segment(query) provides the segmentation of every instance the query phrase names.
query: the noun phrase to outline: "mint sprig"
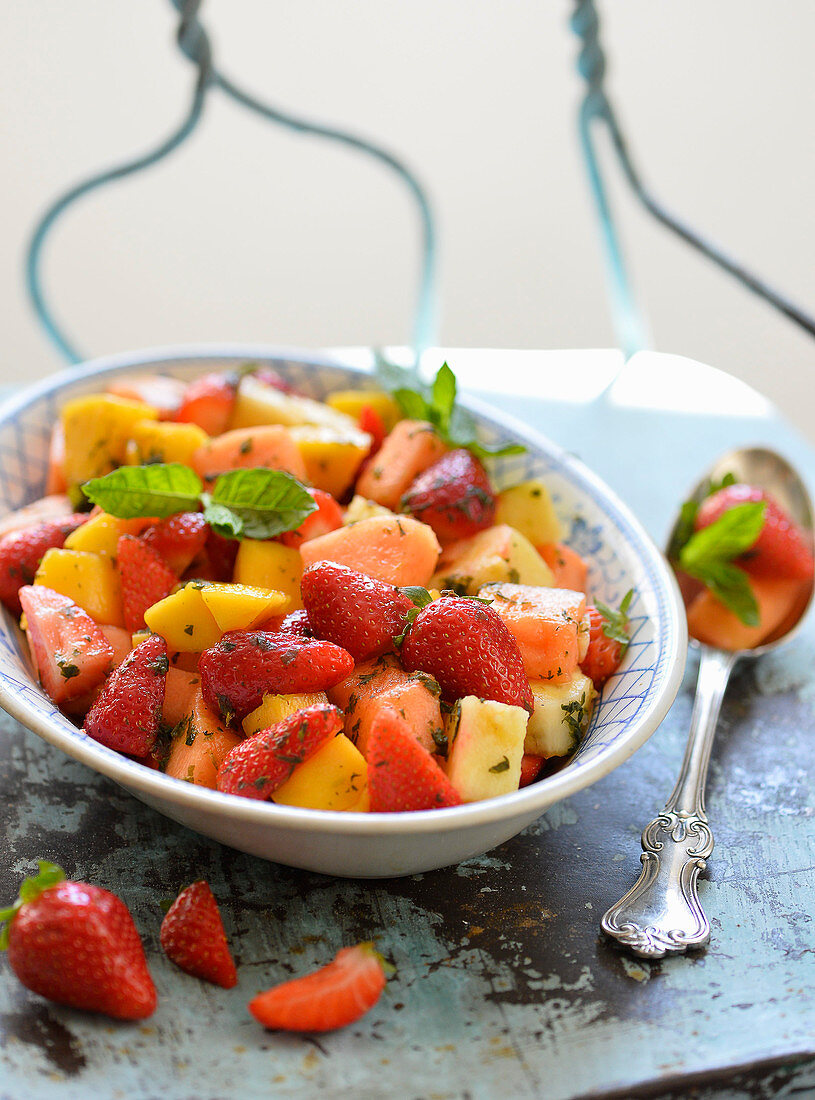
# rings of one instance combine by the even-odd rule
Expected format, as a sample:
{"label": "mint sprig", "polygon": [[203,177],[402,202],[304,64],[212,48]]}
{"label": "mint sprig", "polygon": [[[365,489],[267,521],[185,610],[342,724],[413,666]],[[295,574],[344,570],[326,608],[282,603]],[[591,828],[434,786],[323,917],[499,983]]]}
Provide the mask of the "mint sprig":
{"label": "mint sprig", "polygon": [[615,611],[599,601],[595,601],[595,606],[600,613],[602,620],[601,630],[604,635],[610,639],[617,641],[621,647],[621,653],[625,653],[630,641],[630,633],[628,613],[634,594],[634,590],[630,588],[621,601],[619,610]]}
{"label": "mint sprig", "polygon": [[457,378],[445,360],[430,386],[423,380],[415,368],[401,367],[378,355],[376,369],[377,380],[391,393],[406,418],[429,421],[445,443],[454,448],[466,448],[480,459],[499,457],[526,452],[526,448],[521,444],[487,445],[477,442],[475,421],[471,413],[457,403]]}
{"label": "mint sprig", "polygon": [[737,505],[722,514],[715,522],[693,534],[678,551],[678,564],[681,569],[707,586],[717,598],[747,626],[759,626],[759,609],[746,572],[734,564],[734,560],[754,545],[763,527],[766,502],[758,501]]}
{"label": "mint sprig", "polygon": [[299,527],[318,506],[304,485],[287,472],[260,467],[231,471],[218,477],[211,492],[204,492],[202,482],[190,468],[180,464],[152,464],[145,466],[127,466],[85,483],[82,488],[89,499],[117,518],[155,517],[166,518],[179,512],[203,510],[204,519],[216,533],[230,539],[266,539]]}

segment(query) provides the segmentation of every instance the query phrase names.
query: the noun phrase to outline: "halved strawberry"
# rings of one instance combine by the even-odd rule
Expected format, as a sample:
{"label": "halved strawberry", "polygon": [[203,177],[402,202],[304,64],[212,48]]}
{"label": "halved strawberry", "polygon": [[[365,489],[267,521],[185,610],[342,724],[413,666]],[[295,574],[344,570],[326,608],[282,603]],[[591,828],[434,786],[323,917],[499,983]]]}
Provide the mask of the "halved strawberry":
{"label": "halved strawberry", "polygon": [[341,645],[359,662],[381,654],[393,648],[393,639],[403,631],[406,615],[414,606],[411,600],[398,588],[331,561],[322,561],[308,567],[302,575],[301,591],[310,626],[315,635]]}
{"label": "halved strawberry", "polygon": [[42,585],[21,587],[19,594],[21,605],[26,617],[26,630],[33,658],[42,684],[51,699],[59,706],[80,697],[100,685],[112,667],[115,650],[101,629],[87,613],[68,597]]}
{"label": "halved strawberry", "polygon": [[237,982],[236,969],[227,941],[217,903],[207,882],[200,880],[182,890],[164,917],[160,931],[161,946],[169,958],[182,970],[194,976],[226,988],[232,988]]}
{"label": "halved strawberry", "polygon": [[209,528],[202,514],[197,512],[186,512],[173,515],[158,522],[143,533],[142,540],[158,554],[175,574],[180,577],[204,549],[207,542]]}
{"label": "halved strawberry", "polygon": [[381,958],[370,943],[363,943],[339,951],[331,963],[308,975],[284,982],[255,997],[248,1005],[249,1011],[265,1028],[295,1031],[323,1032],[343,1027],[357,1020],[376,1004],[386,984],[386,976]]}
{"label": "halved strawberry", "polygon": [[230,751],[219,767],[217,778],[217,789],[223,792],[260,800],[268,800],[276,789],[289,778],[296,765],[308,760],[327,740],[342,731],[344,724],[343,713],[331,704],[316,704],[295,712],[274,726],[249,737]]}
{"label": "halved strawberry", "polygon": [[521,788],[535,781],[538,777],[545,763],[545,758],[534,754],[524,753],[522,757],[521,766],[521,772],[519,786]]}
{"label": "halved strawberry", "polygon": [[432,527],[440,541],[449,542],[474,535],[494,523],[496,504],[494,494],[487,474],[482,464],[468,449],[460,448],[448,452],[420,474],[413,482],[401,500],[401,508]]}
{"label": "halved strawberry", "polygon": [[369,736],[367,750],[370,808],[371,812],[407,812],[454,806],[461,804],[460,797],[434,759],[419,743],[408,724],[395,709],[383,707],[374,719]]}
{"label": "halved strawberry", "polygon": [[385,424],[381,416],[376,409],[369,405],[364,405],[359,412],[358,422],[361,430],[371,435],[373,441],[368,458],[373,457],[380,449],[387,433]]}
{"label": "halved strawberry", "polygon": [[169,666],[166,643],[162,637],[154,634],[141,643],[111,675],[103,690],[86,717],[84,731],[93,739],[120,752],[139,757],[146,756],[152,749],[159,732],[167,673]]}
{"label": "halved strawberry", "polygon": [[589,641],[585,656],[580,663],[580,670],[593,681],[595,687],[600,690],[618,668],[628,643],[628,625],[627,612],[633,593],[628,592],[622,602],[619,611],[612,611],[603,604],[587,605],[586,612],[589,622]]}
{"label": "halved strawberry", "polygon": [[200,570],[196,569],[194,575],[220,582],[232,582],[235,562],[239,547],[239,541],[234,539],[228,539],[216,533],[208,526],[207,531],[205,550],[205,567]]}
{"label": "halved strawberry", "polygon": [[304,542],[328,533],[343,526],[343,510],[331,494],[325,491],[309,487],[307,490],[317,505],[317,509],[308,516],[300,527],[293,531],[289,531],[280,535],[280,541],[286,546],[297,548]]}
{"label": "halved strawberry", "polygon": [[174,417],[176,421],[196,424],[211,436],[218,435],[227,430],[234,404],[238,380],[235,374],[209,373],[189,383],[185,390],[178,409]]}
{"label": "halved strawberry", "polygon": [[138,537],[123,534],[117,542],[117,556],[118,570],[121,578],[123,611],[125,625],[128,630],[134,631],[145,628],[144,612],[149,608],[167,596],[177,584],[178,578],[156,551]]}
{"label": "halved strawberry", "polygon": [[16,615],[20,614],[19,588],[33,584],[37,569],[48,548],[62,548],[66,537],[74,530],[87,521],[88,515],[74,514],[61,519],[40,523],[11,532],[0,539],[0,600]]}

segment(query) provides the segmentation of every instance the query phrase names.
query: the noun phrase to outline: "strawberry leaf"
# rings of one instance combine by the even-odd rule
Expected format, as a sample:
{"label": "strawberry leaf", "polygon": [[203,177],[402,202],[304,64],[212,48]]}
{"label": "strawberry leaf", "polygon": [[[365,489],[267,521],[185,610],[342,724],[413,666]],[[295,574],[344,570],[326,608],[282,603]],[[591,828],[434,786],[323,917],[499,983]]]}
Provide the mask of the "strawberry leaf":
{"label": "strawberry leaf", "polygon": [[192,469],[179,463],[121,467],[102,477],[90,480],[82,486],[85,496],[109,514],[124,519],[151,516],[165,518],[179,512],[198,510],[202,483]]}
{"label": "strawberry leaf", "polygon": [[629,623],[627,614],[633,598],[634,590],[630,588],[623,598],[618,611],[614,611],[599,601],[594,602],[603,620],[601,628],[604,635],[610,639],[617,641],[621,647],[620,651],[624,653],[630,641]]}
{"label": "strawberry leaf", "polygon": [[18,897],[12,905],[0,910],[0,924],[4,925],[0,931],[0,951],[8,948],[11,923],[14,917],[23,905],[35,899],[45,890],[57,884],[65,879],[65,875],[62,869],[57,865],[47,861],[38,861],[38,875],[26,877],[21,884]]}
{"label": "strawberry leaf", "polygon": [[266,539],[298,527],[317,507],[313,497],[297,479],[285,471],[256,468],[235,470],[222,475],[217,479],[213,491],[202,495],[205,519],[217,534],[233,539],[249,538]]}

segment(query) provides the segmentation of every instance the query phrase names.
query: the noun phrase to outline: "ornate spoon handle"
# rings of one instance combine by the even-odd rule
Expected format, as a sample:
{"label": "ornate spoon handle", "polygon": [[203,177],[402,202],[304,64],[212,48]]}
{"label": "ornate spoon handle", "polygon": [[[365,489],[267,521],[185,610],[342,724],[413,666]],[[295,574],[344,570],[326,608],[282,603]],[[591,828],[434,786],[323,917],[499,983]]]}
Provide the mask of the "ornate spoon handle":
{"label": "ornate spoon handle", "polygon": [[696,692],[685,755],[678,781],[663,811],[647,825],[642,835],[642,871],[636,883],[604,916],[601,922],[603,931],[639,956],[654,958],[706,945],[710,937],[710,926],[699,903],[696,886],[698,877],[715,845],[705,812],[704,791],[713,738],[723,698],[736,655],[702,645]]}

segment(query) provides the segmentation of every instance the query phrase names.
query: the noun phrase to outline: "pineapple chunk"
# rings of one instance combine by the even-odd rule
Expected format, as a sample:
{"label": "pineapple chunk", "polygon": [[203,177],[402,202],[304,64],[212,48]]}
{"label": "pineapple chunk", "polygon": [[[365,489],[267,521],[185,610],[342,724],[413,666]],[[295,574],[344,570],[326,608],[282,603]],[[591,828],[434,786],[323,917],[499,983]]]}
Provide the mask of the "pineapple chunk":
{"label": "pineapple chunk", "polygon": [[236,396],[229,427],[233,429],[272,424],[291,426],[307,424],[326,426],[345,433],[358,430],[356,420],[324,404],[306,397],[288,395],[262,382],[248,374],[241,379]]}
{"label": "pineapple chunk", "polygon": [[556,685],[542,681],[530,681],[534,702],[534,710],[528,721],[524,751],[547,758],[568,755],[576,749],[589,724],[596,693],[592,681],[578,670],[566,684]]}
{"label": "pineapple chunk", "polygon": [[496,499],[496,509],[495,520],[496,524],[507,524],[522,534],[535,546],[547,543],[555,543],[563,540],[563,531],[554,509],[549,492],[542,481],[534,479],[519,484],[500,492]]}
{"label": "pineapple chunk", "polygon": [[477,595],[483,585],[494,582],[506,582],[537,586],[552,586],[553,576],[550,569],[526,537],[507,525],[499,525],[482,531],[471,537],[451,544],[443,550],[436,573],[429,584],[438,589],[452,589],[463,595]]}
{"label": "pineapple chunk", "polygon": [[283,593],[275,590],[248,586],[239,584],[213,583],[201,588],[201,595],[204,603],[213,616],[220,630],[224,633],[234,630],[245,630],[252,629],[273,615],[282,614],[288,609],[289,597]]}
{"label": "pineapple chunk", "polygon": [[449,779],[463,801],[470,802],[496,797],[518,789],[528,715],[524,708],[467,695],[456,704],[448,722],[448,751],[446,771]]}
{"label": "pineapple chunk", "polygon": [[314,755],[294,768],[290,777],[272,793],[272,799],[275,803],[323,810],[343,811],[357,808],[367,788],[367,763],[361,753],[345,735],[341,733],[324,743]]}
{"label": "pineapple chunk", "polygon": [[144,420],[157,420],[157,409],[143,403],[113,396],[97,394],[74,399],[65,405],[61,415],[65,441],[64,474],[68,487],[77,486],[89,479],[106,474],[125,461],[127,444],[135,424]]}
{"label": "pineapple chunk", "polygon": [[128,464],[137,465],[159,462],[164,463],[179,463],[190,466],[195,451],[208,442],[209,436],[198,426],[193,424],[143,420],[134,424],[126,449],[126,460]]}
{"label": "pineapple chunk", "polygon": [[203,600],[204,582],[193,581],[151,606],[145,613],[145,622],[150,631],[161,635],[165,640],[170,651],[184,653],[199,653],[217,644],[223,632]]}
{"label": "pineapple chunk", "polygon": [[285,546],[281,543],[265,540],[243,539],[240,544],[235,563],[233,578],[236,584],[271,589],[281,592],[290,598],[289,610],[302,609],[303,605],[300,592],[300,586],[303,564],[299,550]]}
{"label": "pineapple chunk", "polygon": [[91,552],[51,548],[43,557],[37,570],[34,583],[46,586],[70,598],[82,608],[99,624],[124,627],[120,577],[110,558]]}
{"label": "pineapple chunk", "polygon": [[386,433],[390,432],[395,424],[402,416],[398,405],[391,395],[383,391],[375,390],[343,390],[330,393],[326,399],[326,403],[332,408],[351,417],[358,421],[363,408],[369,407],[377,413],[382,420]]}
{"label": "pineapple chunk", "polygon": [[340,431],[323,425],[303,425],[291,427],[290,433],[305,464],[308,480],[314,487],[330,493],[334,498],[342,498],[353,482],[363,461],[370,451],[372,439],[367,433],[355,429]]}
{"label": "pineapple chunk", "polygon": [[391,510],[375,502],[357,494],[352,499],[345,512],[342,525],[348,525],[378,515],[396,515]]}
{"label": "pineapple chunk", "polygon": [[245,734],[249,736],[272,727],[292,714],[307,707],[329,701],[324,691],[314,693],[278,694],[265,694],[260,705],[245,717],[242,724]]}

